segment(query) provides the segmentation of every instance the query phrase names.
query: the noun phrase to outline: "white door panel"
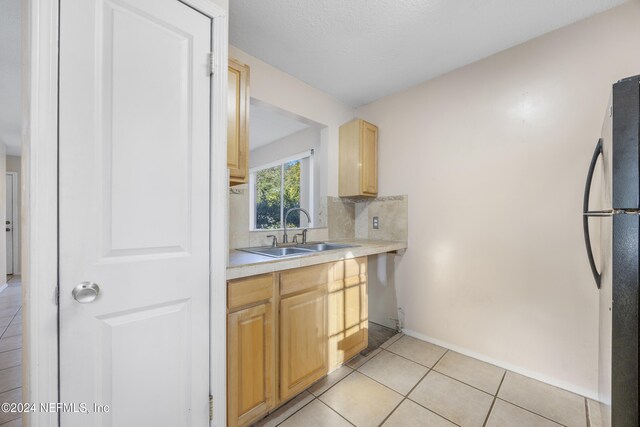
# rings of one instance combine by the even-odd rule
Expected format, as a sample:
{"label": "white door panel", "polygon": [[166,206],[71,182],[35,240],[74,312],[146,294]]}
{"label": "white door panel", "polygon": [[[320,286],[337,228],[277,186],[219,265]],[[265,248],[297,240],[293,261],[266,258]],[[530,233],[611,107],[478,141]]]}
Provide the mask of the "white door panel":
{"label": "white door panel", "polygon": [[5,203],[6,211],[5,217],[6,251],[6,274],[13,274],[13,255],[14,243],[13,245],[14,235],[13,212],[14,195],[13,192],[14,186],[13,179],[13,175],[9,174],[6,174],[6,205]]}
{"label": "white door panel", "polygon": [[[207,67],[211,38],[211,19],[175,0],[61,0],[60,29],[60,401],[88,404],[89,414],[62,413],[62,426],[173,426],[206,425],[208,421],[209,283],[209,154],[210,80]],[[98,283],[101,292],[93,303],[79,304],[72,296],[73,287],[86,281]],[[91,413],[94,403],[111,407],[109,413]]]}

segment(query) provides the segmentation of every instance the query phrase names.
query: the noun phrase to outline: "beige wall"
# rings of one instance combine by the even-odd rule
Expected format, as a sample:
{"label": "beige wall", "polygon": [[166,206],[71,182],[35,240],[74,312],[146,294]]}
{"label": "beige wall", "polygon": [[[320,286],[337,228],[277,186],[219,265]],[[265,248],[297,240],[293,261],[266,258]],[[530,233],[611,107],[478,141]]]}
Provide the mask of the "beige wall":
{"label": "beige wall", "polygon": [[585,254],[581,223],[582,194],[587,167],[602,124],[612,83],[620,78],[640,73],[640,3],[635,1],[508,50],[357,110],[356,115],[377,124],[380,130],[379,183],[380,195],[409,194],[409,249],[397,265],[398,302],[405,312],[405,326],[408,330],[557,385],[596,397],[598,356],[598,297]]}
{"label": "beige wall", "polygon": [[320,193],[336,197],[338,193],[338,130],[339,126],[352,119],[354,110],[328,94],[312,87],[303,82],[248,54],[235,47],[229,45],[229,57],[234,58],[250,66],[250,91],[251,97],[327,126],[321,133],[322,143],[322,158],[327,160],[328,172],[326,182],[321,183]]}
{"label": "beige wall", "polygon": [[[17,187],[18,191],[17,196],[17,204],[18,212],[21,212],[21,193],[22,187],[21,164],[21,157],[8,155],[6,157],[6,172],[16,172],[18,178]],[[14,270],[14,274],[19,274],[21,270],[20,253],[21,241],[20,243],[21,235],[21,219],[19,215],[18,220],[14,225],[14,238],[17,239],[17,251],[13,252],[16,259],[18,268]]]}

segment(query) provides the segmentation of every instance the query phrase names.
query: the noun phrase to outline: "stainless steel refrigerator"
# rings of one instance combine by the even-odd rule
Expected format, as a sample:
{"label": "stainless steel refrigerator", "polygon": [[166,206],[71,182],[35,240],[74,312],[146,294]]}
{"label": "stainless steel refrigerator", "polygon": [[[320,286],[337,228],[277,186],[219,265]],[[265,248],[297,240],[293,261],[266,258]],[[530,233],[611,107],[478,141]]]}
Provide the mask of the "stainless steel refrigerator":
{"label": "stainless steel refrigerator", "polygon": [[603,425],[617,427],[638,426],[638,305],[640,229],[640,75],[621,80],[614,84],[602,131],[602,136],[598,141],[589,168],[585,187],[583,211],[583,226],[587,254],[600,299],[599,399]]}

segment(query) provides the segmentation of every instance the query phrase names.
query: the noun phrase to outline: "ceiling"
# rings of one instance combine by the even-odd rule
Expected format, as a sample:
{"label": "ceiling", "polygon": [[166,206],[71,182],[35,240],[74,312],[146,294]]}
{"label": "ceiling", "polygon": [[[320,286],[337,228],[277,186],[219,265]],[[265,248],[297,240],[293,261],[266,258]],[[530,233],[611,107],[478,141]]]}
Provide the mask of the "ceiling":
{"label": "ceiling", "polygon": [[230,0],[230,43],[244,51],[305,82],[334,96],[350,106],[356,107],[407,88],[574,22],[621,4],[627,0],[298,0]]}
{"label": "ceiling", "polygon": [[5,142],[7,149],[7,154],[14,155],[20,155],[21,130],[21,37],[21,28],[20,23],[21,9],[20,0],[1,0],[0,5],[0,142]]}

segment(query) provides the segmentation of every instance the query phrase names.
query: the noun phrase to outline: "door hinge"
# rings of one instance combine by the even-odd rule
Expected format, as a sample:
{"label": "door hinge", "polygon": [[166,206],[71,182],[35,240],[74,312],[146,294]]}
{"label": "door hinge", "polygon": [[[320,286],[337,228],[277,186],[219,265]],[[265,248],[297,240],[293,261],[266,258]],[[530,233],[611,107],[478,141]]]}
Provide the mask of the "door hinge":
{"label": "door hinge", "polygon": [[213,399],[212,395],[209,395],[209,420],[212,421],[213,419]]}
{"label": "door hinge", "polygon": [[57,285],[54,292],[54,297],[55,305],[59,305],[60,290],[59,285]]}
{"label": "door hinge", "polygon": [[216,68],[215,65],[215,57],[214,52],[210,52],[209,55],[209,59],[210,75],[215,75]]}

